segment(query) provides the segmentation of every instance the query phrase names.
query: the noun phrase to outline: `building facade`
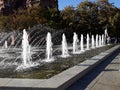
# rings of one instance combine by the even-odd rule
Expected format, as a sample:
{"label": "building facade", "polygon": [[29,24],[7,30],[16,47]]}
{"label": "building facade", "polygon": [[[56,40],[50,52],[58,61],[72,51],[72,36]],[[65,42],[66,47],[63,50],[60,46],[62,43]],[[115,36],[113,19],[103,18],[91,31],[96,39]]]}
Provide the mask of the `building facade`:
{"label": "building facade", "polygon": [[0,11],[3,7],[4,9],[4,1],[2,0],[0,0]]}
{"label": "building facade", "polygon": [[24,9],[31,7],[35,5],[39,5],[43,8],[47,9],[52,8],[57,8],[58,10],[58,0],[0,0],[0,13],[2,13],[6,15],[10,14],[19,9],[19,8]]}

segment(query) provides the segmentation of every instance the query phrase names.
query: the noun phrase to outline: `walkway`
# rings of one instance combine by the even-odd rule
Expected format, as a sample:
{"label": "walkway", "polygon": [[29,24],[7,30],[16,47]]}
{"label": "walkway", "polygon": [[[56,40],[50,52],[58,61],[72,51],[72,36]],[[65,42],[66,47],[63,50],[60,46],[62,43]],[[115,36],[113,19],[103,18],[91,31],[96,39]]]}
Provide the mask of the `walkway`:
{"label": "walkway", "polygon": [[108,58],[108,59],[103,62],[90,72],[86,75],[71,86],[66,90],[120,90],[120,70],[119,72],[120,68],[120,54],[117,54],[120,52],[118,52],[114,54],[115,55]]}

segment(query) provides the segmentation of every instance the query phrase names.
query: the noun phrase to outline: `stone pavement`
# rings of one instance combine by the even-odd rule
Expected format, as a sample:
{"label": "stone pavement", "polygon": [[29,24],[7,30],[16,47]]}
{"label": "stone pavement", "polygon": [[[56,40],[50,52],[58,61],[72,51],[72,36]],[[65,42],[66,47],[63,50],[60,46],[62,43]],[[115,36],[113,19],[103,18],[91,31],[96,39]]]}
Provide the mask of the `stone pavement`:
{"label": "stone pavement", "polygon": [[112,56],[111,56],[106,60],[99,65],[97,67],[87,74],[82,78],[68,88],[67,90],[120,90],[120,57],[119,50],[117,53]]}

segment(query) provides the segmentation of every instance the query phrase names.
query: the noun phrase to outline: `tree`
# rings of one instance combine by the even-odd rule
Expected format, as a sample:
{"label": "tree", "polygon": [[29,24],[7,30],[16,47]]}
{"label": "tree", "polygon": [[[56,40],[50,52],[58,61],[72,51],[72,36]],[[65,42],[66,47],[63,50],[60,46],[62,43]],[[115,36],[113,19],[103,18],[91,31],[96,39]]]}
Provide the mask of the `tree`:
{"label": "tree", "polygon": [[96,26],[97,22],[97,18],[98,14],[97,15],[98,10],[97,9],[97,5],[96,4],[86,0],[86,1],[80,3],[77,8],[78,14],[79,16],[77,17],[81,18],[79,20],[79,25],[78,23],[79,26],[83,31],[84,32],[90,33],[91,32],[94,34],[92,31],[93,29],[95,33],[96,28],[93,26]]}
{"label": "tree", "polygon": [[48,9],[46,12],[46,17],[48,21],[47,25],[48,25],[53,28],[60,29],[62,28],[62,19],[60,15],[60,12],[55,8],[51,9]]}
{"label": "tree", "polygon": [[61,16],[63,17],[63,21],[65,22],[65,26],[68,28],[72,28],[74,22],[75,16],[75,11],[73,6],[68,6],[64,8],[61,12]]}
{"label": "tree", "polygon": [[37,23],[41,23],[42,24],[47,23],[47,19],[45,17],[45,10],[39,6],[35,6],[37,7],[32,7],[29,9],[28,10],[29,15],[35,19]]}

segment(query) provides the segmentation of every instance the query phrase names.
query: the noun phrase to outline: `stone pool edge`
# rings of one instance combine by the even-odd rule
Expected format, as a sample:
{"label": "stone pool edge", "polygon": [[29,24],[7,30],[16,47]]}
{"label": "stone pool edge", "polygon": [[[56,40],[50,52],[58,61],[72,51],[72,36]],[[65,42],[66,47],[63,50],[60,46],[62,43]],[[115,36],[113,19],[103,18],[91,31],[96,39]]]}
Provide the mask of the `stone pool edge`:
{"label": "stone pool edge", "polygon": [[120,49],[120,45],[117,45],[95,56],[90,59],[88,59],[83,62],[68,69],[48,79],[22,79],[6,78],[0,78],[0,90],[64,90],[72,84],[83,76],[96,66],[115,52],[119,49]]}

